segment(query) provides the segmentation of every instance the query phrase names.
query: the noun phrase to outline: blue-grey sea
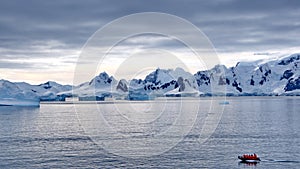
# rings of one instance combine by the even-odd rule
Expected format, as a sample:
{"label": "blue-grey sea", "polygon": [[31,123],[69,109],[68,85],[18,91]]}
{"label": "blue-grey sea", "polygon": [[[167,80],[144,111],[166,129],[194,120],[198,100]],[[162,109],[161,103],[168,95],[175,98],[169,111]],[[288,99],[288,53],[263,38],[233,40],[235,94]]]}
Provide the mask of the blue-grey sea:
{"label": "blue-grey sea", "polygon": [[[275,168],[300,168],[300,97],[227,97],[226,102],[216,99],[215,104],[211,104],[211,98],[207,97],[199,100],[188,99],[184,100],[138,101],[133,102],[125,101],[77,104],[43,103],[38,107],[0,107],[0,168],[132,168]],[[236,157],[245,153],[256,153],[262,160],[258,163],[241,163]]]}

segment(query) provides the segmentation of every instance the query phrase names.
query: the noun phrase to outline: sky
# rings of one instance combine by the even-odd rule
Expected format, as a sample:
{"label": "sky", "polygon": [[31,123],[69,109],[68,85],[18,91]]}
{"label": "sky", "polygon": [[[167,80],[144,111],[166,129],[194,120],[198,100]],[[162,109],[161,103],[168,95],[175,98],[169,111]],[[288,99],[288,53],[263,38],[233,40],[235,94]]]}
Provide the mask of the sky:
{"label": "sky", "polygon": [[[189,0],[184,1],[172,0],[155,0],[149,1],[143,0],[75,0],[71,1],[57,0],[48,1],[32,0],[22,1],[10,0],[8,1],[0,1],[0,79],[6,79],[12,81],[23,81],[35,84],[43,83],[49,80],[56,81],[63,84],[72,84],[78,58],[87,42],[97,31],[118,18],[137,13],[146,12],[161,12],[180,17],[190,22],[200,29],[213,45],[221,63],[227,66],[233,66],[239,61],[247,61],[272,58],[289,53],[300,53],[300,1],[296,0],[254,0],[250,1],[240,0],[217,0],[213,1]],[[103,64],[98,71],[105,71],[111,74],[117,73],[116,68],[126,60],[126,53],[136,56],[136,52],[145,57],[159,57],[152,53],[153,43],[162,55],[182,55],[188,67],[192,67],[190,71],[196,71],[196,65],[193,69],[193,60],[191,55],[175,40],[169,37],[148,34],[141,36],[133,36],[116,45],[110,55],[107,55]],[[121,26],[120,30],[126,28]]]}

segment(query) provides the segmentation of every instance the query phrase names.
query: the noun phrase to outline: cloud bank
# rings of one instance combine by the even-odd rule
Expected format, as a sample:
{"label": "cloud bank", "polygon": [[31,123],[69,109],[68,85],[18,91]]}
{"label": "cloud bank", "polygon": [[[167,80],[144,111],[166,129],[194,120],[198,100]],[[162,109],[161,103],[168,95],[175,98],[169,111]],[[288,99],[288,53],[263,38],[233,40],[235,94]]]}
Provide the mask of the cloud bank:
{"label": "cloud bank", "polygon": [[[203,31],[211,41],[219,55],[222,62],[227,65],[231,65],[240,60],[247,60],[272,57],[274,55],[257,55],[257,53],[282,53],[299,51],[300,37],[300,1],[294,0],[288,1],[280,0],[276,1],[270,0],[260,1],[218,0],[214,2],[193,0],[185,1],[171,0],[137,1],[139,0],[125,1],[108,0],[100,1],[92,0],[84,1],[80,0],[68,1],[60,0],[46,1],[30,0],[26,1],[16,0],[0,1],[0,78],[5,78],[16,81],[30,81],[37,83],[44,81],[47,77],[42,78],[37,72],[45,72],[52,78],[63,83],[72,83],[72,73],[78,55],[82,47],[91,35],[100,28],[113,20],[123,16],[140,12],[160,12],[167,13],[181,17],[191,22]],[[148,37],[148,41],[155,41],[155,45],[170,49],[175,49],[176,45],[168,42],[163,38],[154,38]],[[142,39],[133,39],[123,44],[123,48],[129,49],[133,47],[138,47],[142,50],[146,41]],[[66,78],[58,78],[56,71],[64,71]],[[122,57],[120,53],[116,53],[116,58]],[[29,73],[32,76],[26,77]]]}

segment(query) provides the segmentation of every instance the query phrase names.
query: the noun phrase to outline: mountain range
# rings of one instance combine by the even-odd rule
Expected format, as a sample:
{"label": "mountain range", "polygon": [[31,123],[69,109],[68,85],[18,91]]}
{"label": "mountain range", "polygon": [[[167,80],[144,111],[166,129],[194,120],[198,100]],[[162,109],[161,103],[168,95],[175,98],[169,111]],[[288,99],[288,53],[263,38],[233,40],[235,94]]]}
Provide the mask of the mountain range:
{"label": "mountain range", "polygon": [[33,85],[23,82],[18,82],[14,83],[6,80],[0,80],[0,104],[4,105],[12,101],[24,101],[28,100],[41,101],[61,101],[68,97],[78,97],[82,98],[89,97],[98,97],[100,98],[111,97],[119,99],[138,100],[145,100],[157,97],[166,96],[170,97],[187,96],[195,96],[193,97],[204,96],[222,95],[233,96],[259,96],[296,95],[300,95],[300,54],[294,54],[276,60],[245,62],[239,62],[233,67],[228,68],[223,65],[217,65],[211,69],[203,71],[199,71],[194,74],[187,72],[181,68],[171,69],[166,70],[157,68],[143,79],[132,79],[128,81],[124,79],[118,80],[104,72],[95,77],[88,82],[83,83],[77,86],[63,85],[51,81],[38,85]]}

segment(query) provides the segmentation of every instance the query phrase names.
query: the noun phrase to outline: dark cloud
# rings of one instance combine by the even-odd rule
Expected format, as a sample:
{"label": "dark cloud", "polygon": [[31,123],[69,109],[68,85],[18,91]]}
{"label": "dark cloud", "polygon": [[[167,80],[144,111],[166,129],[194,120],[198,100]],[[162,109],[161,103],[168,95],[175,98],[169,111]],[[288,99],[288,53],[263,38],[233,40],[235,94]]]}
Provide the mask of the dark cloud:
{"label": "dark cloud", "polygon": [[33,65],[35,64],[29,63],[18,63],[14,62],[6,61],[1,60],[0,63],[0,68],[3,69],[34,69],[37,68]]}
{"label": "dark cloud", "polygon": [[[158,0],[150,1],[130,0],[132,1],[116,0],[86,0],[88,1],[78,0],[71,1],[61,0],[44,1],[34,0],[9,0],[11,1],[0,1],[0,48],[10,49],[11,53],[0,53],[2,56],[27,57],[42,57],[46,55],[39,55],[37,50],[32,50],[32,46],[38,42],[57,41],[65,45],[58,48],[61,49],[80,49],[91,35],[98,29],[113,20],[126,15],[141,12],[161,12],[173,14],[188,20],[200,28],[208,37],[220,52],[282,49],[299,46],[300,42],[299,33],[300,35],[300,1],[296,0],[287,1],[283,0],[256,0],[252,1],[230,0],[203,1],[193,0],[184,1],[174,0],[168,0],[162,1]],[[25,53],[18,53],[20,51]]]}

